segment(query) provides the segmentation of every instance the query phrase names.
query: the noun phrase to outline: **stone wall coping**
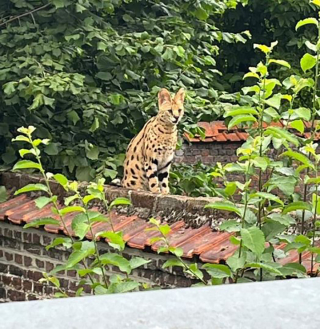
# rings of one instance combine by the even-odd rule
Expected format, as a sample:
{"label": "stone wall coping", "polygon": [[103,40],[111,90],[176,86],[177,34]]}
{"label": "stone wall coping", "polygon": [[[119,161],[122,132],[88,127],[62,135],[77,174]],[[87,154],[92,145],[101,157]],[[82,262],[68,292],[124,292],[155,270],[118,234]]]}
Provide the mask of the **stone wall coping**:
{"label": "stone wall coping", "polygon": [[11,303],[1,305],[2,325],[5,329],[28,328],[39,329],[72,328],[103,328],[114,329],[119,328],[142,329],[189,328],[206,329],[216,328],[225,329],[234,328],[253,329],[257,328],[264,329],[274,328],[283,329],[291,328],[308,329],[315,329],[319,327],[320,317],[318,302],[318,292],[320,288],[320,278],[313,279],[277,281],[249,284],[225,285],[213,287],[174,289],[88,297],[42,301]]}
{"label": "stone wall coping", "polygon": [[[125,197],[130,199],[132,206],[126,209],[131,214],[137,214],[140,218],[160,217],[168,221],[174,222],[182,219],[187,223],[197,228],[207,222],[217,221],[226,216],[226,212],[209,209],[204,209],[205,205],[221,200],[221,198],[211,197],[194,197],[175,195],[166,195],[156,194],[144,191],[129,190],[121,187],[110,185],[105,185],[106,199],[110,202],[119,197]],[[16,190],[28,184],[43,182],[43,178],[38,175],[31,175],[15,172],[2,172],[0,175],[0,185],[3,185],[10,189]],[[58,183],[51,181],[50,185],[53,192],[61,198],[66,195],[66,191]],[[81,182],[80,189],[88,185],[88,182]]]}

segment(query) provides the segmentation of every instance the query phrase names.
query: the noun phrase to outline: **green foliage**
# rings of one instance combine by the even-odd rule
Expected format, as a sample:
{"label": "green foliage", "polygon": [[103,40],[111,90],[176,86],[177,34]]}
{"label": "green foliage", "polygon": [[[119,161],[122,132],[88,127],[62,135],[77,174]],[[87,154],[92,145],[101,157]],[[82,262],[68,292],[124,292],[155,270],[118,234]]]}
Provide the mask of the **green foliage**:
{"label": "green foliage", "polygon": [[0,186],[0,203],[3,202],[5,202],[6,201],[8,197],[7,192],[5,186]]}
{"label": "green foliage", "polygon": [[[219,229],[234,233],[229,240],[239,248],[227,261],[227,265],[206,264],[202,267],[212,276],[210,281],[204,279],[194,264],[188,265],[184,263],[179,255],[167,261],[164,266],[180,266],[187,273],[206,284],[221,284],[226,277],[235,283],[289,276],[304,277],[308,274],[302,263],[302,252],[311,253],[311,273],[315,268],[315,262],[319,261],[320,248],[314,244],[320,235],[318,216],[320,212],[319,165],[320,157],[317,153],[318,144],[314,142],[316,133],[320,128],[314,120],[319,113],[318,85],[320,58],[320,20],[310,17],[296,23],[296,29],[310,26],[317,29],[317,40],[307,40],[306,47],[314,54],[304,53],[300,62],[302,74],[298,76],[298,71],[281,80],[272,78],[270,68],[273,64],[281,66],[286,70],[291,69],[291,65],[284,59],[272,59],[278,42],[272,42],[270,46],[254,43],[254,48],[261,52],[265,58],[255,66],[250,67],[244,79],[256,84],[242,88],[242,100],[248,103],[227,108],[224,115],[229,128],[236,125],[246,127],[250,135],[248,139],[237,151],[238,161],[224,166],[219,165],[205,173],[206,177],[219,177],[224,188],[216,186],[212,189],[216,195],[222,196],[222,200],[207,205],[206,207],[229,212],[232,219],[222,224]],[[300,255],[299,263],[293,263],[282,266],[277,260],[293,249]],[[311,134],[308,138],[296,137],[295,130],[302,134],[304,130],[303,120],[311,120]],[[164,243],[164,247],[158,250],[176,254],[163,233],[163,238],[156,238]],[[244,181],[228,181],[228,174],[236,172],[244,176]],[[302,103],[300,96],[306,91],[312,96],[312,103]],[[271,122],[281,120],[286,125],[282,128],[267,125]],[[283,251],[275,249],[274,244],[287,243]],[[289,235],[287,231],[293,224],[297,233]],[[314,0],[313,4],[320,8],[320,1]],[[161,232],[161,225],[153,220],[153,222]],[[299,185],[300,192],[295,191]],[[274,148],[273,155],[269,153]],[[305,220],[309,220],[308,227]]]}
{"label": "green foliage", "polygon": [[[188,92],[184,127],[191,131],[198,131],[193,124],[199,120],[211,120],[218,117],[227,103],[236,101],[236,96],[218,92],[214,82],[221,73],[216,68],[216,61],[221,43],[245,43],[251,36],[246,32],[232,33],[219,30],[215,23],[228,8],[234,8],[239,1],[229,0],[184,1],[180,0],[156,2],[148,0],[67,1],[45,0],[26,1],[4,0],[0,5],[0,115],[0,150],[2,166],[8,169],[17,159],[17,147],[10,145],[10,141],[19,126],[33,125],[38,128],[34,135],[40,139],[48,139],[56,141],[47,145],[42,154],[43,163],[48,170],[63,173],[67,178],[90,181],[97,176],[110,180],[115,178],[124,159],[124,153],[129,140],[157,110],[156,94],[162,86],[174,92],[184,86]],[[20,148],[25,145],[22,138]],[[24,153],[27,159],[31,155]]]}
{"label": "green foliage", "polygon": [[[23,228],[37,227],[44,225],[62,225],[69,238],[56,238],[50,245],[46,246],[47,250],[59,246],[72,250],[64,265],[57,266],[49,273],[44,273],[40,282],[47,282],[53,284],[58,291],[54,296],[59,297],[69,297],[61,286],[56,274],[64,270],[75,270],[83,278],[79,283],[79,288],[76,295],[81,296],[84,289],[83,285],[88,284],[95,294],[114,293],[132,291],[140,287],[140,283],[130,279],[128,275],[135,269],[149,262],[136,256],[129,261],[121,254],[125,247],[125,243],[122,233],[115,231],[111,219],[97,211],[92,211],[88,209],[90,203],[94,200],[100,202],[108,213],[116,206],[126,206],[131,204],[127,198],[119,198],[108,204],[104,191],[104,179],[100,179],[97,183],[93,183],[87,186],[84,196],[80,193],[77,182],[71,182],[62,174],[54,175],[45,171],[41,161],[41,152],[38,146],[42,144],[47,144],[47,140],[33,139],[32,134],[36,131],[32,125],[27,128],[22,127],[18,129],[21,135],[14,139],[15,142],[23,140],[30,145],[30,149],[25,149],[19,154],[32,154],[36,161],[19,162],[15,165],[15,169],[38,169],[43,177],[45,184],[29,184],[19,189],[15,194],[30,192],[40,192],[46,194],[36,199],[36,205],[40,209],[51,203],[53,217],[40,218],[26,224]],[[49,182],[51,177],[65,189],[70,195],[64,199],[65,207],[59,208],[57,202],[57,196],[52,193]],[[97,233],[93,235],[92,226],[98,222],[106,222],[110,223],[111,230]],[[110,248],[109,253],[101,254],[97,245],[97,238],[106,238]],[[106,272],[110,266],[116,266],[125,275],[114,278],[109,277]],[[72,221],[71,228],[73,232],[71,233],[65,223],[65,216],[71,213],[77,214]],[[85,237],[89,232],[93,241],[85,241]],[[90,256],[91,261],[87,262]],[[76,200],[77,204],[73,204]],[[94,275],[98,275],[98,279]]]}
{"label": "green foliage", "polygon": [[170,190],[172,194],[185,195],[197,197],[198,196],[216,196],[216,185],[213,179],[211,174],[214,168],[199,163],[195,165],[175,164],[172,168],[170,172],[170,178],[169,182],[170,186]]}
{"label": "green foliage", "polygon": [[[305,51],[305,42],[316,43],[316,36],[311,25],[307,26],[296,31],[297,22],[309,16],[313,21],[317,21],[317,8],[316,4],[310,5],[310,1],[290,0],[270,0],[266,1],[256,0],[240,1],[236,9],[228,9],[216,24],[222,30],[226,29],[234,33],[248,29],[252,37],[245,43],[221,44],[219,57],[217,59],[217,68],[224,73],[219,82],[222,89],[229,91],[234,90],[236,91],[243,86],[242,75],[252,66],[254,66],[263,57],[254,51],[253,44],[263,42],[265,46],[275,40],[279,40],[279,45],[274,52],[274,57],[290,63],[294,69],[298,69],[300,61]],[[286,74],[285,69],[278,66],[274,65],[269,69],[278,72],[278,75],[284,78]],[[307,92],[300,96],[307,103],[307,97],[311,95]]]}

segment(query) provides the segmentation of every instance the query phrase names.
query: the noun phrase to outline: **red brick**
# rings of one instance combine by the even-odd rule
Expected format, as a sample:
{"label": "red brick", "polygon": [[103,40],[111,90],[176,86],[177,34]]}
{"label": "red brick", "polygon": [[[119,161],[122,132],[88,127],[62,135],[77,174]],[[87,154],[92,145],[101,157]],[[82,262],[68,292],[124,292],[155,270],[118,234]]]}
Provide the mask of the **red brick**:
{"label": "red brick", "polygon": [[26,300],[26,296],[24,292],[22,292],[14,290],[9,289],[7,292],[8,299],[12,301],[22,301]]}
{"label": "red brick", "polygon": [[44,287],[42,283],[34,282],[33,292],[34,292],[38,294],[43,294]]}
{"label": "red brick", "polygon": [[28,271],[27,273],[27,277],[32,280],[35,281],[39,281],[42,277],[43,279],[43,276],[41,272],[32,271]]}
{"label": "red brick", "polygon": [[13,254],[6,252],[5,253],[5,257],[7,261],[12,261],[13,259]]}
{"label": "red brick", "polygon": [[46,264],[46,272],[50,272],[54,267],[54,264],[47,261]]}
{"label": "red brick", "polygon": [[40,237],[41,239],[40,235],[39,235],[35,233],[33,233],[32,236],[32,242],[35,244],[40,244]]}
{"label": "red brick", "polygon": [[27,256],[24,256],[24,265],[27,266],[31,266],[32,262],[32,258]]}
{"label": "red brick", "polygon": [[13,275],[20,276],[20,277],[24,275],[24,273],[23,269],[22,269],[19,267],[14,265],[10,265],[9,268],[9,273]]}
{"label": "red brick", "polygon": [[67,271],[67,275],[70,277],[76,277],[77,276],[77,272],[72,270],[73,271]]}
{"label": "red brick", "polygon": [[15,289],[20,290],[22,287],[22,282],[21,278],[17,277],[13,277],[12,280],[12,287],[13,285]]}
{"label": "red brick", "polygon": [[2,279],[3,284],[8,285],[10,285],[12,281],[12,279],[13,277],[9,275],[4,275],[3,274]]}
{"label": "red brick", "polygon": [[16,254],[14,255],[15,261],[17,264],[22,264],[23,260],[23,259],[22,255],[18,254]]}
{"label": "red brick", "polygon": [[23,283],[23,290],[26,291],[32,291],[32,281],[26,280],[24,280]]}
{"label": "red brick", "polygon": [[44,261],[42,261],[38,259],[36,259],[36,266],[41,269],[44,268]]}

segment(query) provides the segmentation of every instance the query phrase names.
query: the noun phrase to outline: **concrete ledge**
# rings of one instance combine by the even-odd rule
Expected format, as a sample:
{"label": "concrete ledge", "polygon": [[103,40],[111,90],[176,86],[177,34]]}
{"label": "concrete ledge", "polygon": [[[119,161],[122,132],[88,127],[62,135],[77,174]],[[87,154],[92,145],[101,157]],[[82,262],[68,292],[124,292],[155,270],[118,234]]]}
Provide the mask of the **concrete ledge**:
{"label": "concrete ledge", "polygon": [[[106,185],[105,188],[106,198],[110,202],[119,197],[125,197],[130,199],[132,203],[131,207],[120,210],[129,214],[136,214],[143,218],[147,219],[151,217],[160,217],[165,220],[172,222],[183,220],[189,225],[193,227],[199,227],[208,222],[215,226],[214,223],[224,218],[228,218],[226,212],[209,209],[204,209],[204,205],[220,200],[220,198],[209,198],[200,197],[196,198],[183,196],[154,194],[146,191],[141,191],[129,190],[121,187]],[[0,185],[4,185],[9,189],[16,190],[28,184],[35,183],[43,183],[43,177],[36,175],[31,175],[20,173],[4,172],[0,174]],[[61,200],[68,193],[57,183],[52,181],[50,185],[54,193],[58,195]],[[82,182],[79,188],[84,189],[88,183]]]}
{"label": "concrete ledge", "polygon": [[305,329],[315,329],[319,327],[320,319],[318,296],[320,288],[320,278],[305,279],[218,286],[203,288],[191,288],[131,293],[111,295],[42,301],[13,303],[4,304],[0,307],[2,319],[0,327],[8,329],[25,328],[42,329],[61,328],[101,328],[116,329],[120,328],[141,329],[210,329],[214,328],[225,329],[269,329],[273,328],[282,329],[294,328]]}

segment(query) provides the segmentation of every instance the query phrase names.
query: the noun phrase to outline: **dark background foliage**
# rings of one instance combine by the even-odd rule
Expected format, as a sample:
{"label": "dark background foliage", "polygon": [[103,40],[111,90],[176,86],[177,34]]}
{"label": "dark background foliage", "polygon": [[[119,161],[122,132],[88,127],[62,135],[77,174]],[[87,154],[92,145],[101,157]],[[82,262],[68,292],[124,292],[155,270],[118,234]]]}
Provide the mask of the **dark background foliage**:
{"label": "dark background foliage", "polygon": [[298,66],[305,37],[311,30],[307,29],[297,35],[294,31],[295,23],[313,10],[307,0],[274,0],[270,1],[248,0],[166,0],[162,1],[138,0],[56,0],[44,1],[4,0],[0,3],[0,140],[1,167],[5,169],[10,168],[17,159],[17,148],[10,143],[19,126],[35,125],[39,138],[50,138],[53,142],[46,147],[43,160],[47,169],[56,172],[62,172],[71,178],[90,180],[96,176],[103,176],[112,180],[121,168],[124,152],[130,138],[138,132],[149,117],[156,113],[156,96],[159,89],[164,86],[174,93],[182,86],[188,91],[185,119],[181,129],[195,129],[195,123],[200,120],[213,120],[220,117],[228,103],[239,102],[239,94],[233,93],[243,85],[242,77],[248,66],[256,64],[261,56],[253,51],[253,43],[269,43],[277,39],[279,43],[279,58],[288,59],[293,66]]}

